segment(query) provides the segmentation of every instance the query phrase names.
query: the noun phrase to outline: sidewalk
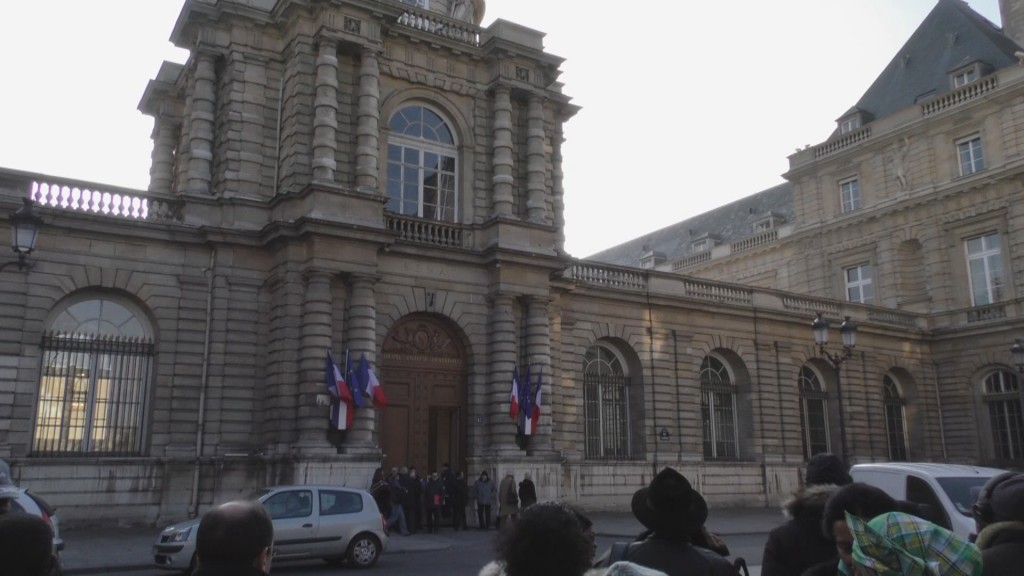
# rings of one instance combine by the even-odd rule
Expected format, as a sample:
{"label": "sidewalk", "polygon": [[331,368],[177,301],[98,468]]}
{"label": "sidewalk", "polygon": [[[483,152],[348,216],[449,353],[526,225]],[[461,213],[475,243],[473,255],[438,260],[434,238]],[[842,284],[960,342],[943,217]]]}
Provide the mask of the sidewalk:
{"label": "sidewalk", "polygon": [[[61,531],[67,547],[62,554],[66,575],[104,574],[122,571],[155,569],[151,550],[163,527],[110,527],[69,528]],[[764,533],[783,522],[782,513],[776,508],[731,508],[716,509],[707,523],[710,530],[723,536]],[[630,512],[594,512],[587,515],[594,521],[595,532],[601,536],[634,537],[644,529]],[[412,538],[390,537],[386,554],[448,549],[453,544],[449,535],[418,534]],[[751,569],[751,574],[759,573]]]}

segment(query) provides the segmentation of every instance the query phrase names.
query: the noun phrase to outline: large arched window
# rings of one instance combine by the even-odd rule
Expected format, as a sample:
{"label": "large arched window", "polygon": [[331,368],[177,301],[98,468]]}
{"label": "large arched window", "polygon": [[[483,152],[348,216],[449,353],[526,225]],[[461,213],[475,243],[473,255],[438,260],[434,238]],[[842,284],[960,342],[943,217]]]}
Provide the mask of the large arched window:
{"label": "large arched window", "polygon": [[412,105],[400,109],[390,120],[387,159],[387,170],[388,210],[398,214],[445,222],[455,222],[459,216],[456,171],[457,152],[453,134],[447,123],[435,112],[421,105]]}
{"label": "large arched window", "polygon": [[154,348],[150,328],[143,318],[123,302],[104,297],[73,301],[53,317],[43,338],[38,401],[34,426],[32,452],[37,455],[53,455],[86,454],[128,456],[141,454],[145,429]]}
{"label": "large arched window", "polygon": [[729,371],[723,362],[715,356],[705,356],[700,369],[701,402],[704,454],[705,459],[736,459],[738,454],[736,416],[736,393]]}
{"label": "large arched window", "polygon": [[889,457],[890,461],[907,461],[907,440],[905,420],[905,402],[899,385],[894,378],[886,374],[883,379],[883,400]]}
{"label": "large arched window", "polygon": [[586,457],[593,459],[625,459],[630,457],[630,430],[627,416],[629,412],[628,399],[629,377],[625,370],[623,361],[613,349],[599,343],[587,350],[583,361]]}
{"label": "large arched window", "polygon": [[802,366],[799,373],[799,385],[801,404],[801,425],[805,458],[809,458],[817,453],[831,452],[829,432],[827,395],[819,377],[816,372],[807,366]]}
{"label": "large arched window", "polygon": [[1024,454],[1024,424],[1022,420],[1021,404],[1019,394],[1019,381],[1017,375],[1011,372],[1002,370],[990,373],[983,381],[983,398],[988,411],[989,421],[992,431],[994,455],[997,459],[1006,460],[1021,459]]}

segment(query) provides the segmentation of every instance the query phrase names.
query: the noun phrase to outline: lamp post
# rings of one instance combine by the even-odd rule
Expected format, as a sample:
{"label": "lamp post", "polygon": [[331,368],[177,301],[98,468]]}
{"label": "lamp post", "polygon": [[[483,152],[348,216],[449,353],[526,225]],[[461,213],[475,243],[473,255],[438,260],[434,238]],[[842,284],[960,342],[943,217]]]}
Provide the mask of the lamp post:
{"label": "lamp post", "polygon": [[9,216],[12,231],[11,242],[12,249],[17,255],[17,260],[6,262],[0,266],[0,271],[13,264],[17,264],[19,271],[31,266],[25,259],[33,251],[43,220],[35,211],[33,200],[27,198],[23,199],[24,206]]}
{"label": "lamp post", "polygon": [[1022,377],[1018,379],[1018,392],[1020,397],[1021,407],[1024,411],[1024,382],[1020,381],[1024,379],[1024,343],[1022,343],[1021,339],[1016,339],[1010,350],[1014,362],[1017,368],[1018,375]]}
{"label": "lamp post", "polygon": [[839,330],[842,340],[842,350],[838,352],[831,352],[827,349],[829,326],[829,322],[823,318],[822,313],[818,313],[812,324],[813,335],[820,354],[830,362],[834,369],[840,425],[840,442],[843,461],[848,459],[844,414],[843,399],[841,387],[841,365],[852,356],[853,350],[856,343],[857,326],[851,321],[850,316],[846,316]]}

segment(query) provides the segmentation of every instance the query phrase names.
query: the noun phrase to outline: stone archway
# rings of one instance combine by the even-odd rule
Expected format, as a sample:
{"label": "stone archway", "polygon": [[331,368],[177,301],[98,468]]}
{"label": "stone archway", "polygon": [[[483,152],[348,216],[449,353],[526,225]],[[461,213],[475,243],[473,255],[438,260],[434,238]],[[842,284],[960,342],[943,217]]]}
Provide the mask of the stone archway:
{"label": "stone archway", "polygon": [[383,344],[380,362],[382,380],[387,386],[388,406],[382,415],[380,434],[384,469],[408,465],[415,466],[421,475],[439,469],[446,461],[456,470],[464,470],[467,438],[467,377],[466,354],[457,328],[440,315],[415,314],[401,318],[389,332]]}

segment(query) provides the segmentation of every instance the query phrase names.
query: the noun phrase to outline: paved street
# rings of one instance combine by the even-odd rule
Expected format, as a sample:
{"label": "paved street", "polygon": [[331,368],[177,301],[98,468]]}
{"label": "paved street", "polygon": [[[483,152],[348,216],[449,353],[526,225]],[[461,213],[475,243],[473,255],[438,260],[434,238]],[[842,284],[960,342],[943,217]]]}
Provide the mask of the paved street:
{"label": "paved street", "polygon": [[[445,529],[438,535],[420,534],[409,537],[394,536],[390,539],[389,550],[369,573],[378,576],[409,574],[429,576],[475,575],[484,564],[493,558],[493,541],[496,531],[484,532],[472,529],[463,533]],[[152,567],[151,548],[160,528],[133,527],[69,528],[63,534],[67,547],[63,556],[67,575],[98,574],[146,575],[171,574]],[[722,535],[734,555],[745,557],[752,565],[760,562],[761,551],[769,530],[784,519],[778,509],[713,509],[707,524],[711,530]],[[628,539],[640,532],[641,527],[631,514],[624,512],[598,512],[590,514],[598,536],[599,550],[604,550],[615,541]],[[332,567],[318,561],[293,563],[280,563],[273,568],[273,575],[306,574],[336,574],[339,570],[357,572],[347,567]],[[750,573],[756,575],[760,572],[755,568]]]}

